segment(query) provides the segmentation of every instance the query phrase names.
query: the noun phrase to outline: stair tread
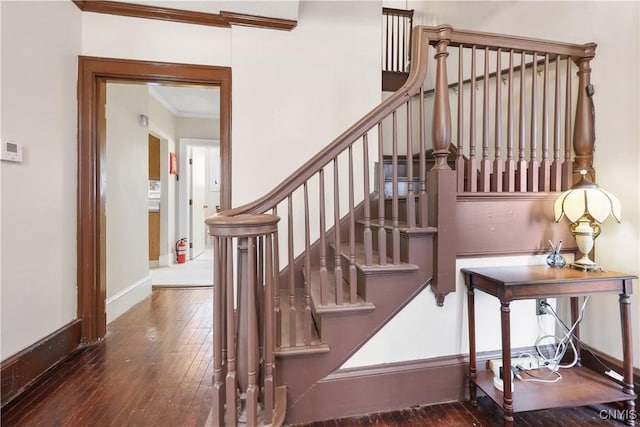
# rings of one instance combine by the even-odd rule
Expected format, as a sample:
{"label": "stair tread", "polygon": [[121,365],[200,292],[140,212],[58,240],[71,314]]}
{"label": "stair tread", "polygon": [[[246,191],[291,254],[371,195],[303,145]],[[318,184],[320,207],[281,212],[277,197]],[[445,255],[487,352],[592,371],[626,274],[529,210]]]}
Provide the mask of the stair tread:
{"label": "stair tread", "polygon": [[[419,269],[417,265],[405,262],[401,262],[398,264],[393,264],[391,255],[387,255],[387,263],[383,265],[376,262],[380,259],[377,251],[373,250],[373,258],[374,262],[370,265],[365,265],[365,253],[364,244],[361,242],[356,242],[355,247],[355,264],[357,268],[364,272],[404,272],[413,271]],[[340,248],[342,256],[348,259],[350,258],[350,248],[348,242],[342,242]],[[329,243],[333,250],[335,250],[335,243]]]}
{"label": "stair tread", "polygon": [[281,289],[280,299],[281,325],[281,345],[274,350],[277,355],[290,354],[303,352],[304,353],[325,352],[329,350],[328,346],[322,343],[319,337],[312,318],[311,319],[311,340],[308,344],[304,342],[304,318],[305,306],[304,289],[295,289],[295,302],[296,342],[291,346],[289,333],[290,315],[290,306],[289,297],[285,289]]}
{"label": "stair tread", "polygon": [[327,296],[328,304],[321,304],[321,286],[320,271],[318,267],[311,268],[311,290],[312,302],[315,312],[319,314],[344,314],[352,312],[369,312],[375,309],[375,305],[365,300],[359,295],[357,295],[357,301],[353,305],[349,301],[349,284],[342,278],[343,295],[345,296],[343,304],[338,305],[336,302],[336,281],[335,274],[327,271],[328,294]]}
{"label": "stair tread", "polygon": [[[437,233],[437,227],[409,227],[405,221],[399,221],[398,228],[401,233],[412,234],[433,234]],[[378,219],[371,219],[370,222],[371,227],[377,228],[381,226]],[[385,220],[384,228],[387,230],[392,230],[393,226],[389,220]],[[364,225],[364,220],[357,220],[356,222],[359,224]]]}

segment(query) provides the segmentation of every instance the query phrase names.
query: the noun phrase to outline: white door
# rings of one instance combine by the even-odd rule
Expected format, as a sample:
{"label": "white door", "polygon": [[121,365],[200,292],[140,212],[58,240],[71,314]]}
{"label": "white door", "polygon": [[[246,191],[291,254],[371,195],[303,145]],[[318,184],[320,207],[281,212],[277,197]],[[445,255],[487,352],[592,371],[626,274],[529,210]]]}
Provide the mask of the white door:
{"label": "white door", "polygon": [[191,222],[190,236],[191,248],[190,259],[193,259],[200,255],[205,249],[206,236],[205,215],[205,190],[206,178],[205,174],[206,156],[207,147],[191,147],[191,167],[190,192],[191,196],[190,203],[190,216]]}

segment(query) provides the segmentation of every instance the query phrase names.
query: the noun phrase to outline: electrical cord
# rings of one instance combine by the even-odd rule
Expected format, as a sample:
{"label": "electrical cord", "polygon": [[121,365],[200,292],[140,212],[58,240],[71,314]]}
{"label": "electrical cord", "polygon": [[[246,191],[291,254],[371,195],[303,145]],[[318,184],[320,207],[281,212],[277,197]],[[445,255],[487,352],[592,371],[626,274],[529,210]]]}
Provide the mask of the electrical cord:
{"label": "electrical cord", "polygon": [[[576,365],[578,361],[578,353],[573,340],[575,330],[582,320],[589,297],[585,297],[578,317],[570,329],[559,317],[551,305],[546,302],[541,302],[565,332],[563,337],[561,338],[553,334],[546,334],[538,337],[535,343],[536,350],[547,366],[550,370],[555,371],[561,368],[570,368]],[[550,357],[546,356],[541,349],[541,342],[549,338],[557,341],[557,346],[554,355]],[[568,348],[571,348],[574,356],[572,361],[568,364],[561,364],[560,362],[564,357]]]}
{"label": "electrical cord", "polygon": [[[535,375],[525,370],[520,366],[516,366],[518,373],[515,373],[516,377],[520,380],[524,382],[530,382],[551,383],[555,383],[559,381],[562,377],[560,373],[556,371],[550,371],[548,376],[541,376]],[[523,378],[521,373],[530,377],[532,378]],[[546,379],[551,375],[556,377],[553,379]]]}

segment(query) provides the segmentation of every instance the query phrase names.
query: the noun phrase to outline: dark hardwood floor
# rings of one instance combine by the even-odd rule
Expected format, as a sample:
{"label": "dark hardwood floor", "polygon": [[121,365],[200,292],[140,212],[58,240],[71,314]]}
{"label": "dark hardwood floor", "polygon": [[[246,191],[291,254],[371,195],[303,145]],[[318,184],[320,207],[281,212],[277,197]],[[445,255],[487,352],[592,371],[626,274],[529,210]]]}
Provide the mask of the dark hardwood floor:
{"label": "dark hardwood floor", "polygon": [[[84,349],[48,374],[26,394],[2,410],[0,424],[7,426],[204,426],[211,408],[212,372],[212,288],[154,290],[152,295],[109,325],[106,340]],[[502,426],[501,410],[485,397],[479,400],[479,405],[476,409],[464,401],[409,409],[402,411],[314,423],[308,426]],[[515,426],[554,426],[573,427],[622,425],[616,422],[600,420],[598,408],[569,408],[559,410],[534,412],[516,416]]]}

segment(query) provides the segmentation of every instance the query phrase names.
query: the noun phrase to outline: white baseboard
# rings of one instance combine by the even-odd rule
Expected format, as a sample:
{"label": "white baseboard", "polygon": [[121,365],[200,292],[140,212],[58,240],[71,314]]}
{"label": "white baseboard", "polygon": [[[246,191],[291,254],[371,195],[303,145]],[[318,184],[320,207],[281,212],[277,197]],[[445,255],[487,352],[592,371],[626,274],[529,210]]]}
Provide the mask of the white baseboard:
{"label": "white baseboard", "polygon": [[166,255],[160,255],[159,258],[158,263],[160,267],[167,267],[171,265],[172,255],[173,254],[168,254]]}
{"label": "white baseboard", "polygon": [[151,294],[151,276],[148,275],[111,297],[106,299],[106,316],[107,324],[114,320]]}

